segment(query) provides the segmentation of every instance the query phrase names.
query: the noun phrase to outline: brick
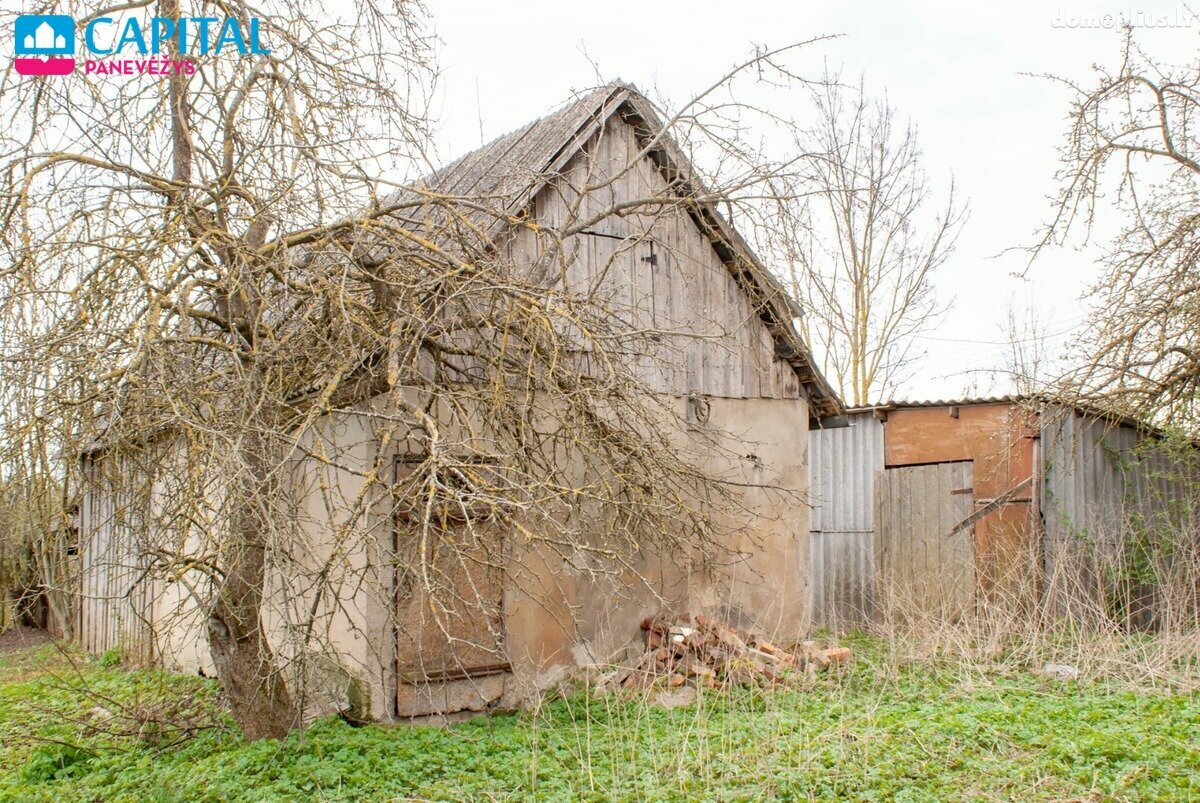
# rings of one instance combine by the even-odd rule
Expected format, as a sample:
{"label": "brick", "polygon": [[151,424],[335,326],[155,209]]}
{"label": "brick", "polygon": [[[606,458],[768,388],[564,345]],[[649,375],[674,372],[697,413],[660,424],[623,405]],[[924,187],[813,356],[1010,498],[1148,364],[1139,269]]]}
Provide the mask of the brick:
{"label": "brick", "polygon": [[851,649],[845,647],[833,647],[822,651],[823,656],[831,663],[846,663],[850,662],[852,655]]}
{"label": "brick", "polygon": [[754,648],[749,648],[748,653],[752,658],[765,664],[775,664],[779,662],[779,657],[773,654]]}

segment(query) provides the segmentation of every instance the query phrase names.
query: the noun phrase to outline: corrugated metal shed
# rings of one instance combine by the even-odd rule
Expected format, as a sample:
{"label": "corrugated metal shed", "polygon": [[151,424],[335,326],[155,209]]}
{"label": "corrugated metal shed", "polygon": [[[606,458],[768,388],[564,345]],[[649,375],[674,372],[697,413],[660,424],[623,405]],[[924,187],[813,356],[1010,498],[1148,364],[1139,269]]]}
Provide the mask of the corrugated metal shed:
{"label": "corrugated metal shed", "polygon": [[[889,411],[913,408],[1006,404],[1015,405],[1036,401],[1038,448],[1034,476],[1039,482],[1032,502],[1042,518],[1021,525],[1024,541],[1042,555],[1042,595],[1057,615],[1083,616],[1125,604],[1131,626],[1152,625],[1154,602],[1163,592],[1153,588],[1139,588],[1119,567],[1130,554],[1135,533],[1165,533],[1172,538],[1200,519],[1200,451],[1191,446],[1171,448],[1157,440],[1162,433],[1152,427],[1121,417],[1039,399],[999,397],[921,402],[897,402],[849,411],[850,428],[810,432],[811,476],[813,504],[810,533],[814,622],[819,626],[838,627],[860,621],[872,611],[877,577],[872,545],[875,474],[885,470],[887,425],[879,420]],[[1166,548],[1161,559],[1171,565],[1172,551]],[[910,421],[906,437],[915,437]]]}
{"label": "corrugated metal shed", "polygon": [[875,473],[884,467],[884,425],[869,411],[850,415],[850,427],[811,430],[809,440],[811,499],[810,551],[813,618],[815,626],[836,628],[866,620],[872,608],[874,583],[873,521]]}

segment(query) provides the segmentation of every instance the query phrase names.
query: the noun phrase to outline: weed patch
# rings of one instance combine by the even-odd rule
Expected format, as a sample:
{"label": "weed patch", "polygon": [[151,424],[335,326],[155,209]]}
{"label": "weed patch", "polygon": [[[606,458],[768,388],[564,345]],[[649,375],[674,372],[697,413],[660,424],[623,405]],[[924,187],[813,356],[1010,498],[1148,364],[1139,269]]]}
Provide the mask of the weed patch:
{"label": "weed patch", "polygon": [[[43,653],[42,674],[0,684],[0,798],[30,800],[186,800],[395,799],[746,799],[811,797],[824,799],[1045,798],[1083,797],[1186,799],[1200,795],[1200,697],[1192,693],[1136,690],[1116,684],[1056,680],[1007,666],[967,666],[946,661],[895,662],[880,643],[859,639],[853,666],[822,677],[812,689],[703,691],[694,707],[666,710],[615,695],[596,697],[580,691],[525,714],[480,718],[448,727],[352,727],[337,719],[324,720],[281,741],[243,742],[220,710],[215,689],[205,680],[153,672],[122,672],[83,661],[72,675],[63,670],[72,663]],[[125,727],[98,727],[92,719],[98,698],[170,711],[176,717],[184,708],[203,709],[208,720],[166,746]]]}

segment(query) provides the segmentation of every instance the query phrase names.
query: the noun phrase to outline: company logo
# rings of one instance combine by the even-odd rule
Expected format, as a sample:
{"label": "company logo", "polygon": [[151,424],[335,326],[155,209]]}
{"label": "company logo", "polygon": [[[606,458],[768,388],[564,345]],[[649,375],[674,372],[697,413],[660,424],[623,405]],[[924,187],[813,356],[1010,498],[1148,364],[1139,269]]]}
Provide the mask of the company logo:
{"label": "company logo", "polygon": [[[242,56],[267,55],[271,52],[260,44],[260,19],[250,17],[246,31],[238,18],[200,17],[175,19],[166,17],[128,18],[99,17],[89,21],[83,31],[84,73],[103,75],[152,75],[193,74],[196,66],[190,57],[216,55],[232,51]],[[20,15],[14,21],[16,71],[23,75],[65,75],[75,71],[76,27],[73,18],[63,15]],[[129,59],[125,54],[138,56]]]}
{"label": "company logo", "polygon": [[19,15],[14,22],[15,44],[15,68],[21,75],[62,75],[71,73],[75,67],[75,26],[72,18],[64,15]]}

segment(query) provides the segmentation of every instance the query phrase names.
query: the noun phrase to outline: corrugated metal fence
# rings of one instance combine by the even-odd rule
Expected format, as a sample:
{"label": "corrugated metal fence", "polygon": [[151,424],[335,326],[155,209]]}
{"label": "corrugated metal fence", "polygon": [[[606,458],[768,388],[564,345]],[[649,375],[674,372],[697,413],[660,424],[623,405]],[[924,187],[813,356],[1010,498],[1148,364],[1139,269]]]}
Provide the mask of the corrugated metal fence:
{"label": "corrugated metal fence", "polygon": [[874,527],[873,518],[875,473],[883,469],[884,454],[883,425],[870,412],[852,415],[850,427],[812,431],[810,438],[810,477],[812,510],[810,514],[810,550],[813,623],[819,627],[839,628],[865,621],[874,605]]}

